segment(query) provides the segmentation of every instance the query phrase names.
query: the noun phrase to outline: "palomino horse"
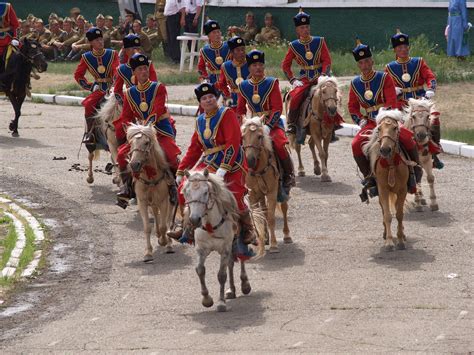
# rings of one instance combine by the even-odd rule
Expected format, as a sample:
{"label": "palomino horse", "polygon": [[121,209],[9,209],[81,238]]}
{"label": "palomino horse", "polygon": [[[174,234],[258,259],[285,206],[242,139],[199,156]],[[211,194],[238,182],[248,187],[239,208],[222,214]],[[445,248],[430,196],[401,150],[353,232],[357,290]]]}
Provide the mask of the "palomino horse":
{"label": "palomino horse", "polygon": [[157,140],[155,130],[152,126],[145,126],[132,124],[127,131],[127,140],[130,144],[130,158],[129,165],[134,176],[135,190],[139,211],[142,219],[146,241],[146,246],[144,260],[146,262],[153,260],[153,249],[150,240],[151,228],[149,222],[148,211],[151,207],[154,217],[157,238],[160,246],[166,246],[166,253],[172,253],[172,240],[165,234],[170,226],[172,210],[169,198],[168,185],[175,182],[169,182],[168,165],[164,153]]}
{"label": "palomino horse", "polygon": [[[234,238],[239,231],[238,219],[239,220],[237,203],[233,195],[224,184],[223,180],[210,173],[206,169],[202,172],[185,172],[187,180],[183,188],[183,193],[188,211],[189,221],[195,228],[194,237],[198,259],[196,270],[200,280],[203,307],[212,307],[213,300],[208,291],[205,280],[205,262],[208,255],[213,251],[217,251],[220,255],[220,264],[218,274],[218,280],[220,284],[220,292],[217,310],[222,313],[227,310],[225,298],[235,298],[235,290],[233,270],[234,262],[234,252],[233,248]],[[259,238],[258,254],[253,258],[258,258],[264,255],[265,251],[264,237],[266,225],[263,213],[255,213],[251,211]],[[241,260],[241,287],[242,293],[247,294],[252,291],[245,268],[245,263]],[[225,295],[225,286],[227,278],[227,268],[229,268],[229,278],[230,288]]]}
{"label": "palomino horse", "polygon": [[397,235],[398,241],[397,247],[404,250],[406,237],[404,233],[403,221],[404,211],[404,204],[407,193],[407,184],[409,176],[409,171],[408,162],[404,159],[400,151],[399,140],[400,123],[403,118],[403,114],[398,110],[387,110],[381,109],[377,117],[377,126],[373,131],[368,142],[363,147],[365,154],[369,157],[372,171],[376,178],[380,204],[383,212],[384,236],[386,249],[392,251],[394,244],[391,230],[392,210],[396,211],[396,216],[398,223]]}
{"label": "palomino horse", "polygon": [[[328,151],[330,141],[335,124],[334,119],[336,116],[341,95],[339,91],[337,79],[333,77],[323,76],[320,77],[317,85],[311,88],[309,95],[310,102],[307,106],[302,108],[298,123],[299,127],[307,127],[309,131],[307,133],[311,137],[308,143],[312,153],[315,175],[321,175],[321,182],[331,182],[327,167]],[[305,172],[301,157],[301,144],[298,143],[295,135],[290,135],[291,146],[296,150],[298,157],[298,176],[304,176]],[[318,150],[320,162],[319,162],[314,148],[315,144]]]}
{"label": "palomino horse", "polygon": [[114,173],[113,183],[120,185],[120,180],[116,163],[118,145],[115,134],[115,128],[112,122],[120,116],[121,108],[114,96],[115,95],[109,95],[103,105],[97,112],[95,116],[95,121],[93,131],[95,132],[96,140],[96,145],[86,145],[89,152],[88,157],[89,165],[87,181],[89,184],[94,182],[93,170],[92,163],[98,156],[99,149],[105,149],[109,151],[111,155],[111,160],[113,165]]}
{"label": "palomino horse", "polygon": [[[260,206],[266,213],[270,234],[270,253],[274,253],[278,252],[278,248],[275,233],[275,212],[277,204],[278,191],[279,187],[279,173],[276,158],[273,151],[271,139],[269,135],[264,132],[262,119],[258,117],[245,120],[242,126],[242,131],[243,147],[249,169],[246,179],[246,184],[249,189],[249,198],[251,207]],[[283,214],[284,224],[283,230],[285,243],[293,243],[289,233],[287,213],[288,209],[288,201],[281,202],[281,209]]]}
{"label": "palomino horse", "polygon": [[19,119],[21,115],[21,111],[22,105],[26,96],[27,86],[30,81],[30,77],[33,67],[37,69],[38,73],[46,71],[48,66],[38,41],[26,38],[22,40],[21,49],[11,54],[5,71],[0,73],[0,91],[4,92],[9,99],[13,107],[15,114],[14,119],[10,122],[9,127],[13,137],[19,137],[18,129]]}
{"label": "palomino horse", "polygon": [[[414,132],[414,138],[418,146],[420,163],[427,175],[427,179],[430,190],[430,207],[431,211],[436,211],[439,209],[434,188],[434,184],[435,178],[433,172],[433,167],[430,148],[434,144],[430,140],[431,132],[430,128],[431,124],[431,113],[435,104],[431,101],[426,99],[409,99],[408,104],[405,110],[405,119],[404,126],[408,129]],[[423,196],[421,184],[417,188],[415,196],[415,205],[417,211],[422,211],[422,205],[426,205],[426,201]]]}

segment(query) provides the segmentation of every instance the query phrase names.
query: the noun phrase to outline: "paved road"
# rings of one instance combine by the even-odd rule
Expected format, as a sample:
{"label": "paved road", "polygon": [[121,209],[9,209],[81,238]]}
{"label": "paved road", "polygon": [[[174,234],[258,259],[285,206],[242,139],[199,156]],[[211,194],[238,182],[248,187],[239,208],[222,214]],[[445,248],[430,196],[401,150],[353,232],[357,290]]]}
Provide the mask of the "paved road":
{"label": "paved road", "polygon": [[[290,225],[295,244],[281,246],[281,254],[267,255],[261,262],[249,265],[249,276],[253,289],[250,295],[230,301],[231,311],[224,314],[201,307],[198,279],[194,272],[195,258],[193,248],[177,245],[173,256],[157,251],[154,264],[143,264],[141,260],[144,244],[141,224],[133,207],[125,212],[114,205],[114,189],[109,176],[98,173],[94,185],[86,185],[86,172],[67,171],[73,163],[86,164],[85,150],[77,157],[77,150],[83,127],[82,108],[31,104],[25,104],[19,139],[9,138],[6,129],[11,110],[7,103],[0,101],[0,189],[23,202],[49,226],[50,242],[47,267],[42,275],[19,289],[14,301],[0,311],[0,346],[3,353],[25,352],[30,353],[96,351],[114,353],[118,351],[207,353],[216,352],[288,353],[293,352],[383,352],[388,351],[465,352],[474,350],[473,263],[473,181],[474,161],[445,155],[446,169],[436,175],[440,212],[407,213],[408,250],[388,253],[382,250],[382,222],[378,204],[362,205],[358,200],[358,183],[355,166],[350,156],[350,139],[344,139],[331,146],[330,171],[334,182],[328,184],[311,175],[299,179],[290,204]],[[177,117],[180,145],[185,148],[193,126],[191,118]],[[217,296],[217,257],[211,257],[208,263],[208,281],[212,295]],[[106,162],[104,154],[97,165],[102,168]],[[54,156],[65,156],[68,160],[52,160]]]}

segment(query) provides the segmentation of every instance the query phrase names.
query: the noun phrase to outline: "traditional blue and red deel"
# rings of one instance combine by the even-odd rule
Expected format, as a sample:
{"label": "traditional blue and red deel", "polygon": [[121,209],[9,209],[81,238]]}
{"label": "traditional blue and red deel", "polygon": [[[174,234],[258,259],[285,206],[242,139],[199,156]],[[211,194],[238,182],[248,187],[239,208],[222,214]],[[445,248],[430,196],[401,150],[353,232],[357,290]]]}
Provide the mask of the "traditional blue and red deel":
{"label": "traditional blue and red deel", "polygon": [[[154,104],[160,83],[149,81],[142,90],[137,87],[139,86],[132,86],[125,91],[125,96],[131,107],[137,120],[147,125],[152,125],[160,134],[174,138],[175,138],[175,133],[173,129],[167,113],[158,118],[154,110]],[[144,112],[140,106],[142,102],[146,103],[146,109]]]}
{"label": "traditional blue and red deel", "polygon": [[[209,72],[209,79],[210,83],[214,84],[218,81],[218,77],[220,70],[222,64],[226,61],[230,59],[230,50],[228,46],[227,42],[222,42],[221,46],[217,48],[211,47],[211,44],[207,44],[200,50],[206,63],[206,67]],[[221,57],[223,61],[220,64],[216,63],[216,58]]]}
{"label": "traditional blue and red deel", "polygon": [[[198,135],[200,143],[203,145],[204,150],[214,148],[220,145],[216,143],[217,132],[226,112],[230,108],[220,107],[213,117],[207,118],[205,113],[200,114],[197,118],[196,123],[196,131]],[[222,150],[211,154],[206,155],[201,159],[204,163],[211,166],[216,170],[221,166],[225,166],[232,172],[237,171],[243,164],[243,154],[241,146],[239,148],[237,152],[235,151],[233,146],[229,146],[226,150]],[[210,138],[205,138],[204,133],[208,127],[211,132]],[[236,153],[237,154],[233,167],[230,162]]]}
{"label": "traditional blue and red deel", "polygon": [[[368,80],[364,80],[360,75],[354,78],[351,82],[351,86],[353,90],[356,95],[359,102],[363,104],[363,107],[370,107],[375,106],[379,103],[381,103],[380,99],[383,94],[383,89],[385,80],[388,74],[380,71],[374,73],[373,77]],[[368,118],[375,119],[378,113],[378,110],[373,112],[367,113]],[[367,99],[364,95],[368,90],[372,91],[373,95],[372,99]]]}
{"label": "traditional blue and red deel", "polygon": [[[240,92],[245,99],[249,108],[250,108],[253,114],[259,115],[268,110],[265,109],[265,105],[269,98],[272,90],[277,80],[276,78],[270,77],[265,77],[261,82],[255,83],[249,79],[242,82],[239,86]],[[277,112],[272,117],[272,122],[266,123],[273,127],[273,126],[277,125],[284,129],[284,125],[283,121],[280,116],[282,114]],[[257,94],[260,98],[260,102],[256,103],[252,100],[252,97]]]}
{"label": "traditional blue and red deel", "polygon": [[[3,29],[9,26],[9,23],[6,27],[5,22],[5,18],[7,15],[10,9],[11,5],[10,3],[2,3],[4,2],[0,3],[0,28]],[[0,39],[2,39],[8,36],[13,38],[17,35],[11,31],[0,31]]]}
{"label": "traditional blue and red deel", "polygon": [[222,71],[223,71],[228,83],[230,84],[232,91],[231,95],[233,102],[234,107],[237,105],[238,95],[236,91],[238,91],[238,84],[236,81],[239,77],[245,80],[249,77],[249,71],[247,61],[242,66],[236,67],[231,60],[225,62],[222,66]]}
{"label": "traditional blue and red deel", "polygon": [[[291,42],[289,46],[290,50],[293,52],[297,59],[298,64],[302,65],[309,67],[313,67],[313,69],[305,69],[302,67],[300,71],[300,77],[306,77],[310,80],[317,78],[321,74],[322,68],[320,62],[321,53],[321,49],[323,44],[324,38],[317,36],[313,36],[309,42],[303,42],[299,39]],[[309,58],[307,53],[311,53],[312,58]]]}
{"label": "traditional blue and red deel", "polygon": [[119,75],[123,80],[127,88],[131,87],[132,86],[136,84],[132,82],[133,71],[128,63],[124,63],[119,66],[117,70],[117,75]]}
{"label": "traditional blue and red deel", "polygon": [[[97,55],[90,51],[83,54],[82,57],[87,66],[90,73],[91,73],[95,80],[100,79],[107,79],[111,77],[113,72],[112,63],[113,65],[113,60],[114,50],[110,49],[104,49],[103,55]],[[100,90],[106,91],[111,87],[112,82],[111,80],[107,82],[100,82],[95,81],[93,85],[95,84],[99,85]],[[105,71],[102,73],[99,72],[99,67],[101,66],[105,67]],[[84,83],[80,82],[82,87],[88,83],[84,82]]]}
{"label": "traditional blue and red deel", "polygon": [[[402,63],[396,60],[391,62],[387,65],[387,69],[391,75],[397,86],[403,88],[409,88],[418,86],[419,78],[421,74],[420,69],[423,63],[422,58],[417,57],[413,57],[407,62]],[[403,92],[402,96],[404,100],[408,100],[410,98],[419,98],[425,96],[425,91],[423,87],[413,92]],[[404,81],[402,77],[406,73],[410,75],[410,80],[407,82]],[[437,87],[435,81],[431,83],[433,88]]]}

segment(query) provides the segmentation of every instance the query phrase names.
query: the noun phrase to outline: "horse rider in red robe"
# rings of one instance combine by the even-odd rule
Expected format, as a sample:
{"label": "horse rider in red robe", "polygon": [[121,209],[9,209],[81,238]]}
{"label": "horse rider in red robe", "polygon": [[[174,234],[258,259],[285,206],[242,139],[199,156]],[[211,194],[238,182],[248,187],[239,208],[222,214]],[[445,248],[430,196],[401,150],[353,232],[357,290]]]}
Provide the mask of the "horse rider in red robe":
{"label": "horse rider in red robe", "polygon": [[[136,78],[134,76],[129,62],[131,57],[136,53],[141,53],[140,49],[141,47],[140,36],[133,34],[129,34],[123,38],[123,51],[127,60],[127,62],[120,64],[117,70],[116,75],[114,81],[114,94],[117,99],[122,105],[124,97],[123,87],[125,84],[126,90],[132,86],[137,84]],[[152,62],[150,60],[149,71],[149,77],[150,81],[157,82],[157,76],[156,71]]]}
{"label": "horse rider in red robe", "polygon": [[[287,134],[296,134],[296,123],[300,114],[303,101],[307,96],[312,86],[317,84],[320,75],[330,75],[331,67],[331,57],[324,37],[315,36],[311,36],[310,31],[310,15],[304,12],[300,8],[300,12],[293,18],[298,39],[291,42],[289,46],[288,51],[282,63],[282,68],[289,81],[292,85],[292,89],[289,94],[291,98],[287,120]],[[301,68],[299,78],[295,77],[291,67],[294,60]],[[337,113],[336,126],[339,126],[343,121],[341,116]],[[333,140],[337,140],[333,132]]]}
{"label": "horse rider in red robe", "polygon": [[[119,63],[118,55],[116,51],[111,49],[104,49],[104,43],[102,30],[93,26],[86,32],[86,36],[92,48],[92,50],[83,54],[74,74],[75,81],[84,89],[91,92],[82,103],[85,108],[86,131],[82,142],[92,149],[95,143],[94,126],[96,110],[105,96],[109,91],[113,82],[113,79]],[[95,80],[90,83],[85,76],[87,70]]]}
{"label": "horse rider in red robe", "polygon": [[[352,52],[361,73],[352,80],[350,85],[348,106],[349,112],[354,122],[359,125],[361,129],[354,138],[352,142],[352,150],[354,158],[364,178],[363,182],[364,188],[360,196],[363,203],[368,200],[367,190],[370,190],[372,196],[376,196],[376,183],[371,171],[370,163],[368,159],[364,154],[362,148],[363,143],[368,142],[368,132],[372,130],[376,127],[376,123],[375,119],[380,108],[397,109],[398,105],[394,84],[392,79],[387,73],[380,71],[375,71],[373,68],[374,63],[369,45],[361,44],[358,39],[357,45]],[[405,148],[410,159],[419,164],[415,168],[416,183],[421,180],[421,170],[419,163],[418,151],[413,138],[413,133],[401,125],[399,138],[401,145]],[[416,188],[416,184],[410,178],[410,184],[411,192]]]}
{"label": "horse rider in red robe", "polygon": [[[165,86],[158,82],[150,81],[150,63],[147,57],[139,52],[130,57],[129,64],[138,84],[127,89],[124,94],[123,109],[121,115],[118,120],[114,121],[115,132],[118,141],[123,142],[128,125],[138,122],[142,124],[151,125],[156,129],[157,139],[164,153],[170,168],[170,177],[172,177],[177,170],[179,161],[178,156],[181,152],[175,141],[175,132],[170,121],[170,115],[166,105],[167,92]],[[126,143],[120,146],[118,150],[117,162],[123,184],[120,191],[117,195],[119,206],[124,208],[128,205],[124,202],[131,198],[132,190],[132,176],[128,169],[128,156],[130,149],[130,145]],[[170,194],[170,201],[175,204],[177,197],[177,192],[174,183],[169,186]]]}
{"label": "horse rider in red robe", "polygon": [[[419,57],[410,57],[410,52],[409,35],[402,33],[398,30],[396,34],[391,37],[392,46],[396,55],[396,59],[388,64],[385,70],[392,78],[394,82],[399,106],[403,107],[410,98],[418,99],[423,97],[430,99],[434,97],[437,85],[436,77],[423,58]],[[442,169],[445,165],[439,159],[437,155],[441,152],[441,147],[440,143],[441,135],[439,113],[435,111],[431,113],[431,139],[435,144],[430,150],[433,155],[433,166],[438,169]]]}
{"label": "horse rider in red robe", "polygon": [[238,99],[237,113],[240,118],[240,123],[244,120],[248,106],[253,116],[258,116],[262,118],[265,124],[264,128],[269,134],[272,140],[274,149],[283,169],[283,189],[288,196],[291,187],[295,185],[294,169],[291,157],[287,148],[288,140],[285,134],[283,121],[281,117],[283,106],[281,94],[278,79],[265,76],[265,57],[263,51],[253,50],[247,54],[247,62],[250,72],[249,79],[242,81],[239,86],[240,93]]}
{"label": "horse rider in red robe", "polygon": [[[176,181],[179,186],[179,203],[183,212],[185,201],[181,191],[184,184],[184,171],[193,169],[199,171],[206,169],[222,178],[236,199],[238,206],[242,231],[242,241],[247,245],[254,240],[254,231],[249,209],[244,200],[245,195],[247,191],[245,185],[245,176],[247,169],[241,144],[242,140],[239,121],[234,110],[217,105],[218,93],[213,84],[207,83],[202,83],[194,90],[200,104],[204,111],[197,117],[195,130],[191,139],[190,145],[178,168]],[[181,228],[167,234],[172,238],[179,239],[183,236],[183,229]],[[185,241],[190,243],[193,239],[193,233],[185,226]]]}
{"label": "horse rider in red robe", "polygon": [[238,95],[239,91],[238,86],[242,81],[248,78],[249,74],[248,65],[246,61],[246,53],[245,42],[242,37],[235,36],[227,41],[232,57],[233,58],[223,63],[221,67],[221,73],[219,77],[218,86],[224,96],[224,102],[227,107],[232,107],[236,111],[238,100]]}
{"label": "horse rider in red robe", "polygon": [[12,5],[10,3],[0,2],[0,72],[3,72],[5,70],[8,59],[7,57],[12,53],[8,49],[13,40],[17,38],[17,31],[19,27],[18,19]]}

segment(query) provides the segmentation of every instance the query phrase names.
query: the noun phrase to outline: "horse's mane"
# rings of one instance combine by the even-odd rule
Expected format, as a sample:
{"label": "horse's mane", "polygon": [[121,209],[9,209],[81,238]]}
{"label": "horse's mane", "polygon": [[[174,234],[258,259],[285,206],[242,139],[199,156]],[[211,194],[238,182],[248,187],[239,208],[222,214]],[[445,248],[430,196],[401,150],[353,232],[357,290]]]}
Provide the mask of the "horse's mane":
{"label": "horse's mane", "polygon": [[337,78],[332,76],[323,76],[325,75],[318,77],[318,84],[316,85],[316,89],[320,89],[323,85],[329,82],[334,84],[337,87],[339,87],[339,84]]}
{"label": "horse's mane", "polygon": [[401,122],[403,118],[403,113],[399,110],[393,110],[381,108],[377,116],[376,117],[377,127],[372,130],[368,135],[370,139],[361,146],[365,156],[370,160],[370,163],[372,172],[376,171],[375,170],[375,165],[380,154],[379,128],[379,126],[383,119],[391,119],[398,122]]}
{"label": "horse's mane", "polygon": [[127,130],[127,141],[131,142],[137,134],[142,134],[149,138],[153,146],[153,150],[155,158],[159,167],[163,169],[168,169],[168,164],[166,160],[165,155],[162,149],[157,140],[155,130],[152,126],[146,126],[132,123]]}
{"label": "horse's mane", "polygon": [[434,104],[431,100],[425,98],[419,99],[415,99],[411,98],[408,100],[408,104],[404,109],[404,125],[405,127],[410,129],[413,125],[412,114],[414,109],[420,107],[426,110],[431,114]]}
{"label": "horse's mane", "polygon": [[[262,128],[263,127],[263,123],[261,118],[259,117],[252,117],[254,118],[249,118],[245,120],[241,127],[241,130],[243,134],[246,128],[247,129],[250,125],[254,125],[258,127],[258,128]],[[264,147],[267,151],[271,152],[273,151],[272,142],[270,136],[263,130],[264,134],[263,139]]]}
{"label": "horse's mane", "polygon": [[111,94],[107,96],[105,102],[97,112],[95,116],[96,118],[102,122],[109,123],[110,123],[117,117],[119,113],[117,107],[117,101],[114,95],[112,94]]}
{"label": "horse's mane", "polygon": [[[320,76],[317,85],[311,87],[309,95],[311,98],[315,95],[319,96],[318,97],[317,103],[319,104],[320,91],[323,86],[329,83],[334,85],[337,89],[338,109],[340,109],[341,100],[342,96],[341,92],[339,89],[339,85],[338,81],[336,77],[324,76]],[[312,107],[313,111],[317,111],[317,107],[315,107],[316,102],[315,104],[312,99]]]}
{"label": "horse's mane", "polygon": [[234,196],[227,187],[223,179],[219,179],[213,174],[208,174],[208,182],[211,188],[216,197],[216,201],[220,206],[222,211],[226,211],[234,220],[238,220],[238,206]]}

